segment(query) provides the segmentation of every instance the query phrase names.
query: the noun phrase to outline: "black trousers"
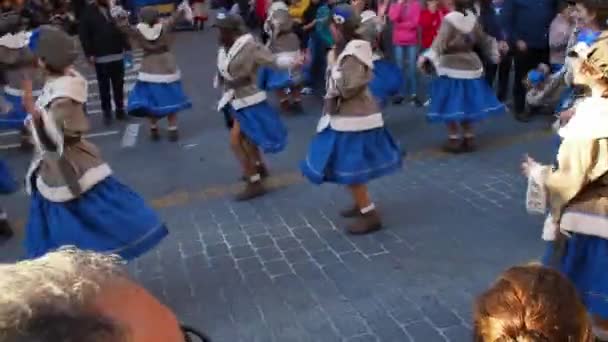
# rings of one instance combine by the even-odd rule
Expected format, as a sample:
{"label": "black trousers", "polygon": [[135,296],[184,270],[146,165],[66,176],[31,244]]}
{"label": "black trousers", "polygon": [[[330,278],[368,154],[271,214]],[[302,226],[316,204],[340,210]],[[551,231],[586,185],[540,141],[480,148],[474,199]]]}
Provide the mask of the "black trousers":
{"label": "black trousers", "polygon": [[514,65],[515,69],[514,73],[515,75],[513,92],[514,106],[515,113],[523,112],[525,108],[525,100],[526,90],[523,81],[526,77],[529,71],[536,68],[541,63],[549,63],[549,49],[529,49],[525,52],[517,51],[514,52]]}
{"label": "black trousers", "polygon": [[113,94],[114,103],[117,112],[124,112],[124,84],[125,70],[123,60],[113,62],[95,64],[96,73],[100,96],[102,111],[105,116],[112,116],[112,108],[111,103]]}
{"label": "black trousers", "polygon": [[509,87],[510,73],[513,60],[513,57],[510,53],[504,56],[499,64],[494,64],[490,62],[486,62],[484,67],[485,69],[485,77],[490,86],[494,85],[495,79],[497,84],[496,93],[499,100],[504,103],[509,95]]}

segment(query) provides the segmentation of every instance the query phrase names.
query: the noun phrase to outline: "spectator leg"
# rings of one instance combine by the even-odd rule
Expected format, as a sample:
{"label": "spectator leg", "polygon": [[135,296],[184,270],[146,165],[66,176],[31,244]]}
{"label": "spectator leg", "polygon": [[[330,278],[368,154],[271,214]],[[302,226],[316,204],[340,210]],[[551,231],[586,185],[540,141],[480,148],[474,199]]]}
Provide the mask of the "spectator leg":
{"label": "spectator leg", "polygon": [[105,120],[108,121],[112,119],[111,98],[111,89],[110,91],[111,81],[110,74],[108,70],[108,63],[95,64],[96,73],[98,84],[100,98],[101,102],[101,106]]}
{"label": "spectator leg", "polygon": [[497,93],[498,99],[502,102],[508,101],[508,96],[509,84],[511,68],[513,63],[513,56],[510,52],[502,58],[501,62],[498,66],[498,73],[497,78],[498,76]]}
{"label": "spectator leg", "polygon": [[[405,54],[404,48],[406,47],[402,46],[394,45],[394,57],[396,65],[398,66],[401,71],[402,75],[404,75],[404,52]],[[403,82],[403,84],[399,94],[402,98],[405,94],[407,94],[407,87],[408,85],[407,78],[405,78],[405,82]]]}
{"label": "spectator leg", "polygon": [[409,92],[405,94],[410,96],[413,101],[417,95],[417,63],[418,47],[415,45],[411,45],[406,47],[407,65],[407,81],[408,85],[407,85]]}
{"label": "spectator leg", "polygon": [[124,81],[125,73],[124,64],[122,60],[120,61],[111,63],[111,69],[110,74],[112,84],[112,88],[117,117],[119,118],[124,117]]}

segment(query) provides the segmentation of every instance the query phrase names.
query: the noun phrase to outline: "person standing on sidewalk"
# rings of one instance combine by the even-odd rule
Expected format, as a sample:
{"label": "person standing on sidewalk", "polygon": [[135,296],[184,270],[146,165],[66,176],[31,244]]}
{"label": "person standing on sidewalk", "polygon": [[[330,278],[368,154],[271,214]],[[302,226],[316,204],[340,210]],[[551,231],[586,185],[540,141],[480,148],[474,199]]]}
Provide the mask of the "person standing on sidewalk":
{"label": "person standing on sidewalk", "polygon": [[119,28],[110,14],[110,0],[97,0],[86,8],[80,21],[80,38],[83,50],[90,64],[95,67],[105,125],[111,124],[113,117],[111,102],[113,96],[115,107],[115,115],[118,120],[125,120],[126,116],[124,108],[124,83],[125,69],[124,65],[125,53],[131,49],[127,37]]}
{"label": "person standing on sidewalk", "polygon": [[557,12],[557,0],[505,0],[503,10],[504,22],[507,38],[511,44],[511,50],[514,55],[515,79],[513,93],[514,106],[513,108],[516,119],[524,122],[529,121],[530,113],[525,112],[525,98],[526,90],[522,81],[530,70],[535,68],[542,63],[549,64],[549,27]]}

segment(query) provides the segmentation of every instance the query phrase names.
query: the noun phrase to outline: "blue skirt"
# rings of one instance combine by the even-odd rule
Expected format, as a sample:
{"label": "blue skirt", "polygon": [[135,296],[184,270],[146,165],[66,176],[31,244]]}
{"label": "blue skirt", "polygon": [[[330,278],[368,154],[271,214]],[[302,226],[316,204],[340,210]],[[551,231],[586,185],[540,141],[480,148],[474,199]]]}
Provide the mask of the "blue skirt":
{"label": "blue skirt", "polygon": [[328,182],[346,185],[364,184],[371,180],[393,172],[402,167],[402,153],[390,134],[384,127],[358,132],[342,132],[334,130],[329,127],[315,135],[311,143],[306,159],[301,162],[300,168],[303,175],[313,183],[318,184]]}
{"label": "blue skirt", "polygon": [[110,176],[76,199],[66,202],[52,202],[42,196],[37,190],[33,189],[29,218],[26,228],[25,248],[28,258],[36,258],[50,251],[66,245],[72,245],[84,250],[118,254],[127,260],[133,259],[147,252],[156,246],[168,233],[166,226],[140,196],[114,178]]}
{"label": "blue skirt", "polygon": [[283,150],[287,143],[287,129],[274,109],[265,100],[263,102],[237,110],[229,107],[232,118],[238,122],[242,133],[247,138],[266,153],[277,153]]}
{"label": "blue skirt", "polygon": [[19,96],[15,96],[7,94],[3,94],[5,99],[13,108],[6,114],[0,114],[0,129],[24,129],[24,121],[27,116],[27,113],[24,108],[22,102],[22,98]]}
{"label": "blue skirt", "polygon": [[[604,319],[608,319],[608,240],[598,237],[576,233],[571,233],[571,237],[567,238],[564,254],[557,268],[575,285],[583,302],[591,314],[597,315]],[[547,249],[543,262],[546,266],[557,266],[552,263],[554,248],[553,243],[549,243]]]}
{"label": "blue skirt", "polygon": [[446,123],[461,122],[474,122],[479,121],[493,115],[503,114],[506,110],[504,105],[500,103],[492,89],[483,77],[475,79],[457,79],[444,76],[433,78],[431,85],[431,91],[430,98],[432,99],[427,116],[427,120],[431,122],[442,122]]}
{"label": "blue skirt", "polygon": [[401,72],[397,65],[386,59],[382,59],[380,60],[374,61],[374,76],[372,80],[369,84],[369,89],[378,101],[381,106],[385,106],[388,102],[390,98],[398,94],[404,83],[403,77]]}
{"label": "blue skirt", "polygon": [[0,194],[6,194],[14,192],[17,188],[17,184],[10,170],[4,161],[0,159]]}
{"label": "blue skirt", "polygon": [[257,78],[257,82],[258,88],[268,91],[285,89],[291,87],[293,84],[291,77],[288,71],[284,70],[278,70],[268,67],[261,67],[258,71]]}
{"label": "blue skirt", "polygon": [[128,98],[127,110],[130,115],[140,117],[152,117],[161,118],[192,107],[192,104],[184,92],[180,81],[169,83],[156,83],[140,81],[138,80],[135,84],[134,88],[130,91]]}

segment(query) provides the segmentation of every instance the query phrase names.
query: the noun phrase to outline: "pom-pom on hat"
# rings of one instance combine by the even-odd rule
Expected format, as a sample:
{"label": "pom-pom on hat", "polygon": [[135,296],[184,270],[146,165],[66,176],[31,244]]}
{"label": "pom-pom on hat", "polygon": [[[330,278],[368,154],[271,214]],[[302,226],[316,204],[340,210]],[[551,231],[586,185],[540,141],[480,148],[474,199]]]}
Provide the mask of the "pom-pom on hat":
{"label": "pom-pom on hat", "polygon": [[57,71],[61,71],[72,65],[77,58],[78,54],[78,50],[75,41],[65,32],[57,28],[50,26],[43,26],[38,29],[37,45],[34,52],[48,67]]}

